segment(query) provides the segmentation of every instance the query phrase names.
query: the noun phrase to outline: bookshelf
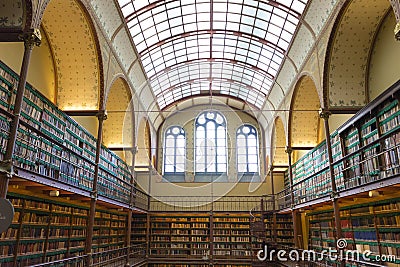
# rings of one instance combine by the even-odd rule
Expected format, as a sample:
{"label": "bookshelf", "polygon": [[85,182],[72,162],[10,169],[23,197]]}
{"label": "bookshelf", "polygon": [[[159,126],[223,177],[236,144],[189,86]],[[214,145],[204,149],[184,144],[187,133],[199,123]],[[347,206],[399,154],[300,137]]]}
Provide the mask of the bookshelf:
{"label": "bookshelf", "polygon": [[13,204],[15,211],[15,215],[11,227],[5,232],[1,234],[0,245],[1,256],[0,261],[1,266],[14,266],[14,261],[21,266],[30,265],[62,259],[67,256],[79,255],[83,254],[86,231],[86,222],[88,214],[88,208],[83,206],[55,201],[12,192],[9,192],[7,197]]}
{"label": "bookshelf", "polygon": [[[96,139],[90,133],[57,107],[27,82],[24,92],[21,115],[13,157],[13,164],[18,174],[18,168],[28,173],[22,178],[31,179],[37,175],[42,178],[61,182],[65,189],[69,191],[71,186],[88,191],[92,191],[94,178],[96,147]],[[129,166],[113,152],[103,146],[100,152],[98,191],[100,196],[112,199],[129,205],[131,188],[131,174]],[[0,155],[0,160],[4,158],[10,126],[11,113],[13,109],[18,81],[18,75],[2,62],[0,60],[0,142],[1,146]]]}
{"label": "bookshelf", "polygon": [[[265,213],[264,216],[264,221],[266,229],[266,235],[265,240],[267,244],[271,243],[275,246],[277,245],[279,248],[286,249],[294,246],[293,227],[293,222],[291,214],[279,213],[275,214],[276,216],[276,233],[277,237],[276,244],[274,244],[273,237],[273,231],[274,227],[273,218],[273,213]],[[261,244],[257,243],[254,247],[258,248],[254,251],[258,251],[260,247],[261,249]]]}
{"label": "bookshelf", "polygon": [[224,258],[222,257],[233,258],[251,258],[252,254],[252,245],[251,243],[252,239],[250,231],[250,214],[226,214],[214,213],[213,218],[213,234],[214,256]]}
{"label": "bookshelf", "polygon": [[[65,200],[54,200],[43,195],[34,196],[28,195],[29,191],[18,189],[8,193],[7,197],[12,203],[15,210],[15,214],[11,227],[0,236],[0,265],[5,267],[14,266],[14,262],[19,266],[25,266],[64,259],[64,258],[84,255],[85,244],[87,232],[87,224],[89,213],[89,207],[80,202]],[[127,216],[126,212],[98,207],[96,213],[93,241],[93,252],[102,252],[121,248],[125,247],[127,224]]]}
{"label": "bookshelf", "polygon": [[[390,199],[380,201],[342,207],[340,212],[341,224],[344,237],[348,244],[345,250],[357,250],[359,254],[367,250],[372,252],[371,257],[374,261],[377,255],[396,255],[396,260],[395,264],[400,264],[400,248],[399,244],[400,236],[400,199]],[[333,210],[325,210],[311,213],[307,215],[309,222],[309,249],[314,249],[318,251],[330,248],[335,248],[336,242],[333,231],[334,227]]]}
{"label": "bookshelf", "polygon": [[93,248],[94,252],[101,252],[112,249],[116,249],[121,248],[125,246],[125,240],[126,224],[127,218],[126,214],[113,212],[105,210],[96,210],[94,230],[93,243]]}
{"label": "bookshelf", "polygon": [[[192,264],[194,263],[187,264],[181,263],[183,264],[174,264],[156,263],[149,263],[148,266],[151,267],[208,267],[210,266],[207,262],[207,264]],[[242,264],[244,263],[232,264],[234,263],[229,264],[215,263],[211,266],[221,267],[250,267],[254,266],[250,264]]]}
{"label": "bookshelf", "polygon": [[[399,106],[400,92],[400,81],[393,85],[380,96],[362,109],[337,130],[331,133],[330,138],[332,150],[333,164],[336,186],[338,191],[346,190],[388,178],[392,178],[400,173],[400,110]],[[325,140],[307,153],[296,162],[292,164],[294,205],[297,205],[320,198],[329,196],[331,192],[331,181]],[[289,187],[288,180],[284,186]]]}
{"label": "bookshelf", "polygon": [[135,255],[142,256],[148,255],[147,250],[148,249],[142,250],[143,244],[147,244],[149,230],[148,228],[149,224],[148,223],[148,219],[149,219],[147,214],[135,214],[135,212],[132,216],[131,237],[131,244],[134,248],[138,248],[138,251],[135,251]]}
{"label": "bookshelf", "polygon": [[150,214],[150,257],[164,257],[168,255],[174,255],[174,257],[197,258],[195,257],[201,258],[209,254],[210,246],[210,214],[193,213],[181,215],[173,214]]}

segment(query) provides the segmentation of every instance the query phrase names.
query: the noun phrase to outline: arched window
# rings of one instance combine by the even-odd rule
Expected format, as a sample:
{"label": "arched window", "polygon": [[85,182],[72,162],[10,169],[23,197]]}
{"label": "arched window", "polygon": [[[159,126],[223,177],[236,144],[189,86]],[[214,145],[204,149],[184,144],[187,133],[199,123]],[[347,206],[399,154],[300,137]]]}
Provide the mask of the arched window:
{"label": "arched window", "polygon": [[195,161],[195,169],[196,173],[227,173],[227,155],[226,146],[227,148],[226,140],[226,122],[224,117],[219,112],[211,111],[207,111],[200,114],[196,120],[195,127],[195,136],[196,140],[195,144],[196,148]]}
{"label": "arched window", "polygon": [[164,173],[168,174],[177,173],[184,173],[185,169],[185,161],[186,139],[185,132],[183,128],[179,126],[172,126],[167,129],[165,133],[164,152]]}
{"label": "arched window", "polygon": [[236,135],[237,162],[237,169],[238,173],[258,173],[259,169],[258,152],[258,142],[256,129],[253,126],[245,124],[238,128]]}

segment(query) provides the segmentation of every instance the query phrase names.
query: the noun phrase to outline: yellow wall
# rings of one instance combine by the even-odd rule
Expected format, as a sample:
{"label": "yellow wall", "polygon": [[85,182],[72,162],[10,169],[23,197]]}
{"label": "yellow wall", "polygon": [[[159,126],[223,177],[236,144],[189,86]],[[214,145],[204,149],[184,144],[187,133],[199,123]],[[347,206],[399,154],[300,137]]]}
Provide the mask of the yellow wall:
{"label": "yellow wall", "polygon": [[400,58],[400,43],[395,40],[393,30],[395,26],[395,18],[393,13],[391,10],[383,22],[377,36],[372,53],[370,64],[369,75],[368,79],[369,87],[370,100],[372,100],[398,80],[400,76],[400,70],[399,66]]}
{"label": "yellow wall", "polygon": [[[55,70],[51,51],[45,35],[42,34],[42,43],[40,47],[34,47],[32,53],[28,73],[27,82],[31,84],[36,89],[54,103],[55,99]],[[12,43],[0,42],[0,50],[1,60],[19,75],[23,57],[24,50],[24,46],[22,42],[18,43]]]}
{"label": "yellow wall", "polygon": [[97,138],[98,121],[97,117],[93,116],[72,116],[72,118],[82,126],[90,133],[96,138]]}

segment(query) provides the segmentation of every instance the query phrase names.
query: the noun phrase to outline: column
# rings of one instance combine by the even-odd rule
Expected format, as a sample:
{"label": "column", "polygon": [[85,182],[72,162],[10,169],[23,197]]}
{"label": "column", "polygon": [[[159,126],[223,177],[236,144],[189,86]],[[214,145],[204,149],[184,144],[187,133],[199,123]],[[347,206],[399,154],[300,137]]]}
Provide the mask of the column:
{"label": "column", "polygon": [[293,181],[292,162],[291,155],[293,151],[291,147],[289,146],[287,146],[285,151],[288,155],[289,175],[290,184],[291,202],[291,206],[293,223],[294,241],[295,250],[299,248],[298,239],[298,232],[297,217],[298,213],[295,209],[295,204],[293,186]]}
{"label": "column", "polygon": [[[331,179],[331,190],[332,188],[331,198],[334,211],[334,215],[336,235],[336,240],[343,238],[342,230],[341,226],[339,206],[339,193],[338,195],[336,184],[334,172],[333,159],[332,152],[330,135],[329,120],[330,112],[324,109],[320,109],[319,114],[320,118],[324,119],[324,123],[326,138],[326,147],[328,155],[329,166],[329,170]],[[345,266],[344,260],[337,266]],[[338,252],[339,250],[338,246],[337,248]]]}
{"label": "column", "polygon": [[95,170],[92,190],[91,195],[90,205],[89,218],[87,226],[87,232],[85,246],[85,254],[88,255],[87,262],[86,261],[87,266],[91,266],[92,260],[92,250],[93,232],[95,217],[97,197],[97,185],[99,170],[99,165],[101,149],[102,139],[102,135],[103,123],[107,118],[107,114],[105,110],[100,110],[96,115],[99,121],[97,139],[96,147]]}
{"label": "column", "polygon": [[395,15],[396,21],[396,25],[394,30],[394,34],[397,41],[400,41],[400,1],[398,0],[389,0],[393,9]]}
{"label": "column", "polygon": [[39,29],[31,29],[18,36],[24,43],[24,52],[22,64],[20,72],[18,85],[13,114],[13,120],[11,124],[9,138],[6,150],[4,161],[0,163],[0,198],[6,198],[8,187],[9,179],[13,176],[12,158],[16,140],[20,117],[23,98],[26,82],[28,72],[28,68],[30,61],[31,54],[34,46],[39,46],[41,43],[41,35]]}
{"label": "column", "polygon": [[[132,224],[133,211],[132,211],[135,205],[135,200],[134,202],[135,196],[135,182],[134,169],[135,155],[137,151],[136,146],[131,149],[132,156],[132,160],[131,165],[132,163],[131,170],[131,179],[130,184],[131,182],[130,202],[127,221],[126,243],[127,251],[127,255],[125,267],[129,267],[130,266],[129,259],[130,261],[131,244]],[[132,144],[133,145],[134,143],[134,139]]]}
{"label": "column", "polygon": [[273,241],[276,245],[277,241],[277,226],[276,207],[276,199],[274,185],[274,174],[273,170],[274,168],[275,167],[271,166],[270,174],[271,182],[271,189],[272,201],[273,219],[272,217],[273,223]]}

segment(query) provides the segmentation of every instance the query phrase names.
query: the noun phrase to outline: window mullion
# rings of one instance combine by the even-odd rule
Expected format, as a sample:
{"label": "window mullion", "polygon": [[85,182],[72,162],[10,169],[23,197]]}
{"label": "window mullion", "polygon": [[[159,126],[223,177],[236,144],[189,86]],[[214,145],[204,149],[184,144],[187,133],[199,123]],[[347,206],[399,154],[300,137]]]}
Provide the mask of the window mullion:
{"label": "window mullion", "polygon": [[249,174],[250,169],[249,166],[249,154],[248,139],[249,135],[247,134],[245,135],[246,153],[246,169]]}
{"label": "window mullion", "polygon": [[177,170],[177,166],[176,168],[177,163],[176,159],[177,151],[177,137],[179,136],[175,135],[174,136],[174,158],[173,163],[174,161],[173,165],[174,163],[174,171],[176,174]]}

